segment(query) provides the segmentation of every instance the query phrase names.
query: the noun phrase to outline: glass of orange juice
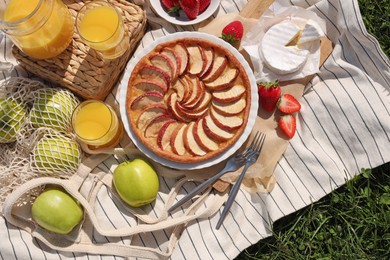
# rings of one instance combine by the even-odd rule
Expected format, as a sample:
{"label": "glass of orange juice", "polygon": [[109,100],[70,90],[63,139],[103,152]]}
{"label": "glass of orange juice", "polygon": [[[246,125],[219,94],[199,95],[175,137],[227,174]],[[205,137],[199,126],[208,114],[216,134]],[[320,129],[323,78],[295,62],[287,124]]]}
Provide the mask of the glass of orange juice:
{"label": "glass of orange juice", "polygon": [[72,116],[72,127],[79,141],[89,146],[89,149],[108,148],[116,146],[119,142],[122,135],[123,129],[122,125],[117,115],[111,106],[99,100],[87,100],[80,103],[75,109]]}
{"label": "glass of orange juice", "polygon": [[27,55],[34,58],[41,59],[51,58],[58,55],[66,49],[71,42],[74,32],[74,26],[73,19],[66,5],[60,0],[3,0],[0,4],[0,29],[11,39],[13,43]]}
{"label": "glass of orange juice", "polygon": [[100,53],[104,59],[114,59],[120,56],[128,50],[130,45],[130,42],[128,34],[124,27],[124,24],[121,13],[112,5],[105,1],[96,0],[87,3],[80,9],[76,17],[76,28],[78,33],[81,38],[87,45]]}

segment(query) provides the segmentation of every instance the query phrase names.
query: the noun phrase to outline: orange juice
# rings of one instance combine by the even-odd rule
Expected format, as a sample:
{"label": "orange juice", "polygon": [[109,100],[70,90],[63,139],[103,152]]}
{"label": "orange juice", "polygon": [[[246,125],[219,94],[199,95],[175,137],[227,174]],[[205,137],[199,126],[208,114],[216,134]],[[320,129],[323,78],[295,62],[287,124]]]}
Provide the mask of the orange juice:
{"label": "orange juice", "polygon": [[117,116],[111,107],[107,105],[103,102],[95,100],[89,100],[81,103],[75,110],[72,117],[72,125],[75,132],[78,138],[83,142],[90,145],[98,146],[102,146],[107,144],[111,142],[117,135],[119,127],[119,121]]}
{"label": "orange juice", "polygon": [[99,1],[92,1],[84,6],[79,12],[76,18],[76,27],[79,34],[85,43],[102,54],[103,58],[112,59],[121,55],[129,48],[129,38],[125,30],[121,15],[116,9],[107,2]]}
{"label": "orange juice", "polygon": [[66,49],[72,39],[74,31],[73,21],[70,13],[67,7],[63,4],[62,0],[8,0],[1,23],[2,28],[15,44],[27,55],[31,57],[41,59],[54,57]]}

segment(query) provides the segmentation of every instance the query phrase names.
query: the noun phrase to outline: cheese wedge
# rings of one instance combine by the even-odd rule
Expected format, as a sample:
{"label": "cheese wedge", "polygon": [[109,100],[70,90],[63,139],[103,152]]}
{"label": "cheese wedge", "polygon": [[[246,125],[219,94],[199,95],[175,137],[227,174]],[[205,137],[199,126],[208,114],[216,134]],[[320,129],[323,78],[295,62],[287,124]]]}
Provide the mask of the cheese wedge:
{"label": "cheese wedge", "polygon": [[314,26],[313,21],[309,20],[308,21],[303,29],[300,37],[298,40],[297,45],[300,45],[315,41],[320,40],[321,35],[319,31],[315,25]]}

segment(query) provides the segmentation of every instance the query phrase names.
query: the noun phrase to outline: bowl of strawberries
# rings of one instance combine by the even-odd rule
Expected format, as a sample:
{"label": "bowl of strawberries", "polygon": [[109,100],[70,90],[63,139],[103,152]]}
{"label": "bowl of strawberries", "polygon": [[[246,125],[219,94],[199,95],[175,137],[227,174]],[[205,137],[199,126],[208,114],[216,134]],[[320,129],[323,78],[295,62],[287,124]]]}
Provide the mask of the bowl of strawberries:
{"label": "bowl of strawberries", "polygon": [[191,25],[199,23],[210,17],[218,8],[220,4],[220,0],[150,0],[150,4],[160,17],[173,24],[180,25]]}

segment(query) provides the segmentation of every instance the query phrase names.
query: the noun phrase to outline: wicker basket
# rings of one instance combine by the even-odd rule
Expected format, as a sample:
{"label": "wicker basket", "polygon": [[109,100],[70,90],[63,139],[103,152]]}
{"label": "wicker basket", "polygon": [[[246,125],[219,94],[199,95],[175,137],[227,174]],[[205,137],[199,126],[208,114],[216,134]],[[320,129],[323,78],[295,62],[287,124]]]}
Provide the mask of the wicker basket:
{"label": "wicker basket", "polygon": [[[130,47],[128,51],[120,57],[110,61],[104,60],[92,49],[91,49],[82,42],[79,36],[75,33],[72,41],[66,50],[54,58],[41,60],[35,59],[27,56],[15,46],[12,51],[19,64],[32,73],[44,79],[69,89],[78,95],[86,99],[104,99],[116,84],[127,62],[139,43],[145,32],[146,24],[146,16],[144,11],[138,6],[123,0],[108,0],[114,5],[120,9],[124,18],[124,22],[130,37]],[[73,17],[75,17],[79,9],[84,5],[83,1],[71,0],[63,0],[68,7]]]}

